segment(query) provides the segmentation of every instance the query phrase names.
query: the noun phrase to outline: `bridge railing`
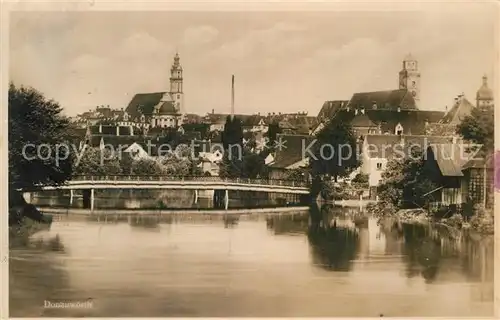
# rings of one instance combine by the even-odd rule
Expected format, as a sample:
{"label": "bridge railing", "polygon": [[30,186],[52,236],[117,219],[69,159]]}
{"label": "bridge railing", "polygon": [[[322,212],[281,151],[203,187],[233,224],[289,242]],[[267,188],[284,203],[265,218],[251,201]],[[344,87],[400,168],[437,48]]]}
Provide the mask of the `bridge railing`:
{"label": "bridge railing", "polygon": [[188,181],[211,182],[217,182],[240,183],[248,184],[269,185],[283,186],[302,187],[307,187],[308,183],[304,181],[270,179],[229,178],[224,178],[213,176],[177,176],[155,175],[146,176],[142,175],[106,175],[102,176],[84,175],[72,176],[72,181]]}

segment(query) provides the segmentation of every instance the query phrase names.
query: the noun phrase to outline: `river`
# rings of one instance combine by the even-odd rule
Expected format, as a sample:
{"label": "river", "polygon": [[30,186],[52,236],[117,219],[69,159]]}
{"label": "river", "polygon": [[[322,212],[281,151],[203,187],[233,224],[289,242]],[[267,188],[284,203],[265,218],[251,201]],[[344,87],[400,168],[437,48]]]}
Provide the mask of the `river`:
{"label": "river", "polygon": [[[493,316],[493,238],[446,232],[432,228],[382,223],[351,210],[328,208],[319,219],[310,220],[308,213],[256,214],[249,210],[248,214],[227,217],[187,216],[151,216],[97,219],[68,214],[57,218],[49,230],[39,232],[26,241],[11,241],[10,258],[10,317],[68,317],[79,316],[102,317],[150,317],[189,316],[222,317],[257,316],[276,317],[280,316],[329,317],[353,316],[362,317],[395,316],[403,317],[416,316]],[[85,308],[45,308],[45,302],[88,302]]]}

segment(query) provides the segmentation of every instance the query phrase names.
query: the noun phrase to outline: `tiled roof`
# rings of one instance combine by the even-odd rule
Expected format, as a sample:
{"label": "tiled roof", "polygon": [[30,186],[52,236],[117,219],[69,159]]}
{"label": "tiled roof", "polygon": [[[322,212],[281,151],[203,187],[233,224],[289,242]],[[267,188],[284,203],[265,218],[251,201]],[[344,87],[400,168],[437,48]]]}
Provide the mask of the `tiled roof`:
{"label": "tiled roof", "polygon": [[199,115],[195,114],[185,114],[184,123],[201,123],[203,119],[203,117]]}
{"label": "tiled roof", "polygon": [[470,155],[467,154],[465,146],[460,144],[433,144],[428,147],[428,152],[432,152],[433,156],[443,176],[451,176],[458,177],[463,176],[462,170],[464,166],[470,159]]}
{"label": "tiled roof", "polygon": [[213,124],[224,124],[226,121],[226,119],[229,114],[221,114],[209,113],[204,117],[203,121],[206,123]]}
{"label": "tiled roof", "polygon": [[127,113],[133,118],[140,116],[141,112],[146,115],[151,115],[155,106],[159,103],[166,92],[158,92],[154,93],[146,93],[136,94],[132,99],[126,109]]}
{"label": "tiled roof", "polygon": [[360,113],[353,118],[351,122],[352,127],[368,127],[377,126],[377,124],[373,122],[367,114],[361,113]]}
{"label": "tiled roof", "polygon": [[256,126],[258,126],[260,121],[264,119],[264,123],[267,124],[265,117],[260,115],[250,115],[252,116],[247,116],[242,119],[243,126],[251,127]]}
{"label": "tiled roof", "polygon": [[469,160],[463,165],[462,170],[468,169],[471,168],[485,168],[485,165],[487,169],[494,169],[494,154],[490,153],[486,158],[474,159]]}
{"label": "tiled roof", "polygon": [[284,129],[295,129],[295,128],[290,122],[286,120],[283,120],[279,122],[279,128]]}
{"label": "tiled roof", "polygon": [[413,151],[421,150],[424,153],[427,147],[433,144],[447,144],[453,141],[451,137],[424,136],[422,135],[404,135],[400,136],[396,135],[376,134],[378,135],[365,135],[364,146],[368,156],[372,158],[382,158],[389,159],[395,156],[404,156],[408,155]]}
{"label": "tiled roof", "polygon": [[402,109],[417,109],[413,98],[406,89],[399,89],[397,90],[392,90],[369,92],[355,93],[351,98],[348,104],[348,108],[364,108],[365,110],[374,109],[386,109],[395,110],[399,107]]}
{"label": "tiled roof", "polygon": [[309,134],[309,131],[313,129],[315,127],[318,122],[317,118],[312,116],[296,116],[298,117],[293,117],[288,120],[291,125],[297,129],[297,133],[300,134]]}
{"label": "tiled roof", "polygon": [[285,168],[298,162],[302,160],[302,150],[303,142],[306,147],[312,142],[314,138],[308,135],[293,135],[277,134],[277,140],[281,140],[283,144],[283,148],[279,149],[276,153],[274,158],[275,160],[271,167],[276,168]]}
{"label": "tiled roof", "polygon": [[430,123],[425,126],[427,136],[428,135],[441,136],[452,136],[457,135],[456,130],[456,125],[447,124],[439,123]]}
{"label": "tiled roof", "polygon": [[127,126],[105,125],[96,125],[94,126],[90,126],[90,132],[92,135],[96,135],[103,136],[103,135],[110,136],[116,136],[117,134],[117,129],[118,131],[118,135],[131,135],[131,129],[133,134],[133,128]]}
{"label": "tiled roof", "polygon": [[350,120],[353,127],[376,127],[380,126],[383,133],[388,132],[394,135],[397,124],[401,124],[403,128],[403,133],[409,135],[424,135],[426,132],[425,124],[439,121],[442,117],[443,113],[438,111],[410,110],[384,110],[377,109],[379,110],[366,110],[363,112],[351,110],[343,110],[337,115],[343,117],[348,121]]}
{"label": "tiled roof", "polygon": [[458,125],[466,116],[470,115],[474,107],[465,97],[462,97],[457,99],[452,107],[442,118],[441,123],[445,124]]}
{"label": "tiled roof", "polygon": [[336,100],[332,101],[326,101],[323,105],[317,117],[320,122],[326,121],[332,118],[336,112],[338,110],[344,106],[348,104],[349,100]]}

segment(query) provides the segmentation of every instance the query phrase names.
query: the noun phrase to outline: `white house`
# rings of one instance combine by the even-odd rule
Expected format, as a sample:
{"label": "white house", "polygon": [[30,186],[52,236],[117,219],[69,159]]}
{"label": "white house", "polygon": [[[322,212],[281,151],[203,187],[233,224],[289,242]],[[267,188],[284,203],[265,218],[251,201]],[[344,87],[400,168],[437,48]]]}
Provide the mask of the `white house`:
{"label": "white house", "polygon": [[147,151],[139,144],[135,142],[134,143],[124,150],[124,152],[129,154],[136,159],[142,159],[151,158],[151,154],[150,156]]}

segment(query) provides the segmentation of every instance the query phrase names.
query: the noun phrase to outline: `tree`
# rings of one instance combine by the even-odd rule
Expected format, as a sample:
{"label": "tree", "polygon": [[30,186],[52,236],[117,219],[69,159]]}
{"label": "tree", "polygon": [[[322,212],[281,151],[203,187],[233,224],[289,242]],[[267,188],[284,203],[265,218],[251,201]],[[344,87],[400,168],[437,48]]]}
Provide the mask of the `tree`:
{"label": "tree", "polygon": [[457,133],[461,135],[464,139],[477,144],[482,144],[481,154],[485,155],[493,150],[494,146],[494,114],[493,107],[479,107],[477,108],[473,108],[470,115],[464,118],[461,123],[457,127]]}
{"label": "tree", "polygon": [[32,88],[17,87],[12,82],[9,86],[8,103],[8,141],[9,169],[9,189],[21,188],[28,189],[36,189],[38,185],[59,185],[71,177],[74,151],[65,133],[69,125],[69,119],[62,115],[62,109],[56,102],[46,99],[43,94]]}
{"label": "tree", "polygon": [[226,121],[222,135],[222,141],[224,150],[228,150],[229,146],[234,145],[238,145],[243,146],[243,136],[242,123],[238,118],[227,115]]}
{"label": "tree", "polygon": [[82,152],[81,160],[75,162],[74,171],[73,175],[91,175],[96,176],[113,175],[117,175],[123,173],[130,174],[122,171],[122,164],[117,156],[113,154],[111,150],[107,149],[92,148],[87,146]]}
{"label": "tree", "polygon": [[270,144],[271,147],[277,139],[277,135],[281,133],[281,127],[280,129],[279,124],[277,121],[273,121],[273,122],[269,124],[268,133],[267,131],[267,136],[269,140]]}
{"label": "tree", "polygon": [[265,159],[262,155],[253,153],[245,148],[242,153],[242,157],[229,157],[227,153],[224,153],[222,162],[220,166],[220,170],[219,174],[221,177],[238,178],[248,178],[252,179],[259,178],[267,178],[268,174],[267,166],[265,164]]}
{"label": "tree", "polygon": [[309,175],[309,170],[306,168],[294,168],[296,169],[291,169],[286,172],[285,180],[292,180],[298,182],[304,182],[308,179]]}
{"label": "tree", "polygon": [[408,157],[390,159],[387,164],[387,168],[382,175],[382,182],[379,186],[378,193],[380,200],[387,203],[394,208],[421,207],[426,207],[431,198],[426,194],[436,189],[436,185],[429,179],[424,166],[424,160],[421,150],[413,150],[412,156]]}
{"label": "tree", "polygon": [[163,174],[164,170],[160,163],[152,159],[146,158],[142,158],[136,160],[132,162],[132,173],[135,175],[149,176],[154,175],[159,175]]}
{"label": "tree", "polygon": [[338,178],[347,176],[361,164],[357,152],[357,141],[349,122],[341,119],[334,119],[327,124],[318,134],[315,142],[311,148],[310,167],[313,175],[317,176],[330,177],[337,181]]}
{"label": "tree", "polygon": [[[159,158],[158,162],[161,166],[162,170],[162,174],[174,176],[188,176],[192,174],[193,170],[193,160],[188,157],[181,157],[177,152],[173,152]],[[186,152],[180,150],[184,148],[179,148],[179,153]]]}

